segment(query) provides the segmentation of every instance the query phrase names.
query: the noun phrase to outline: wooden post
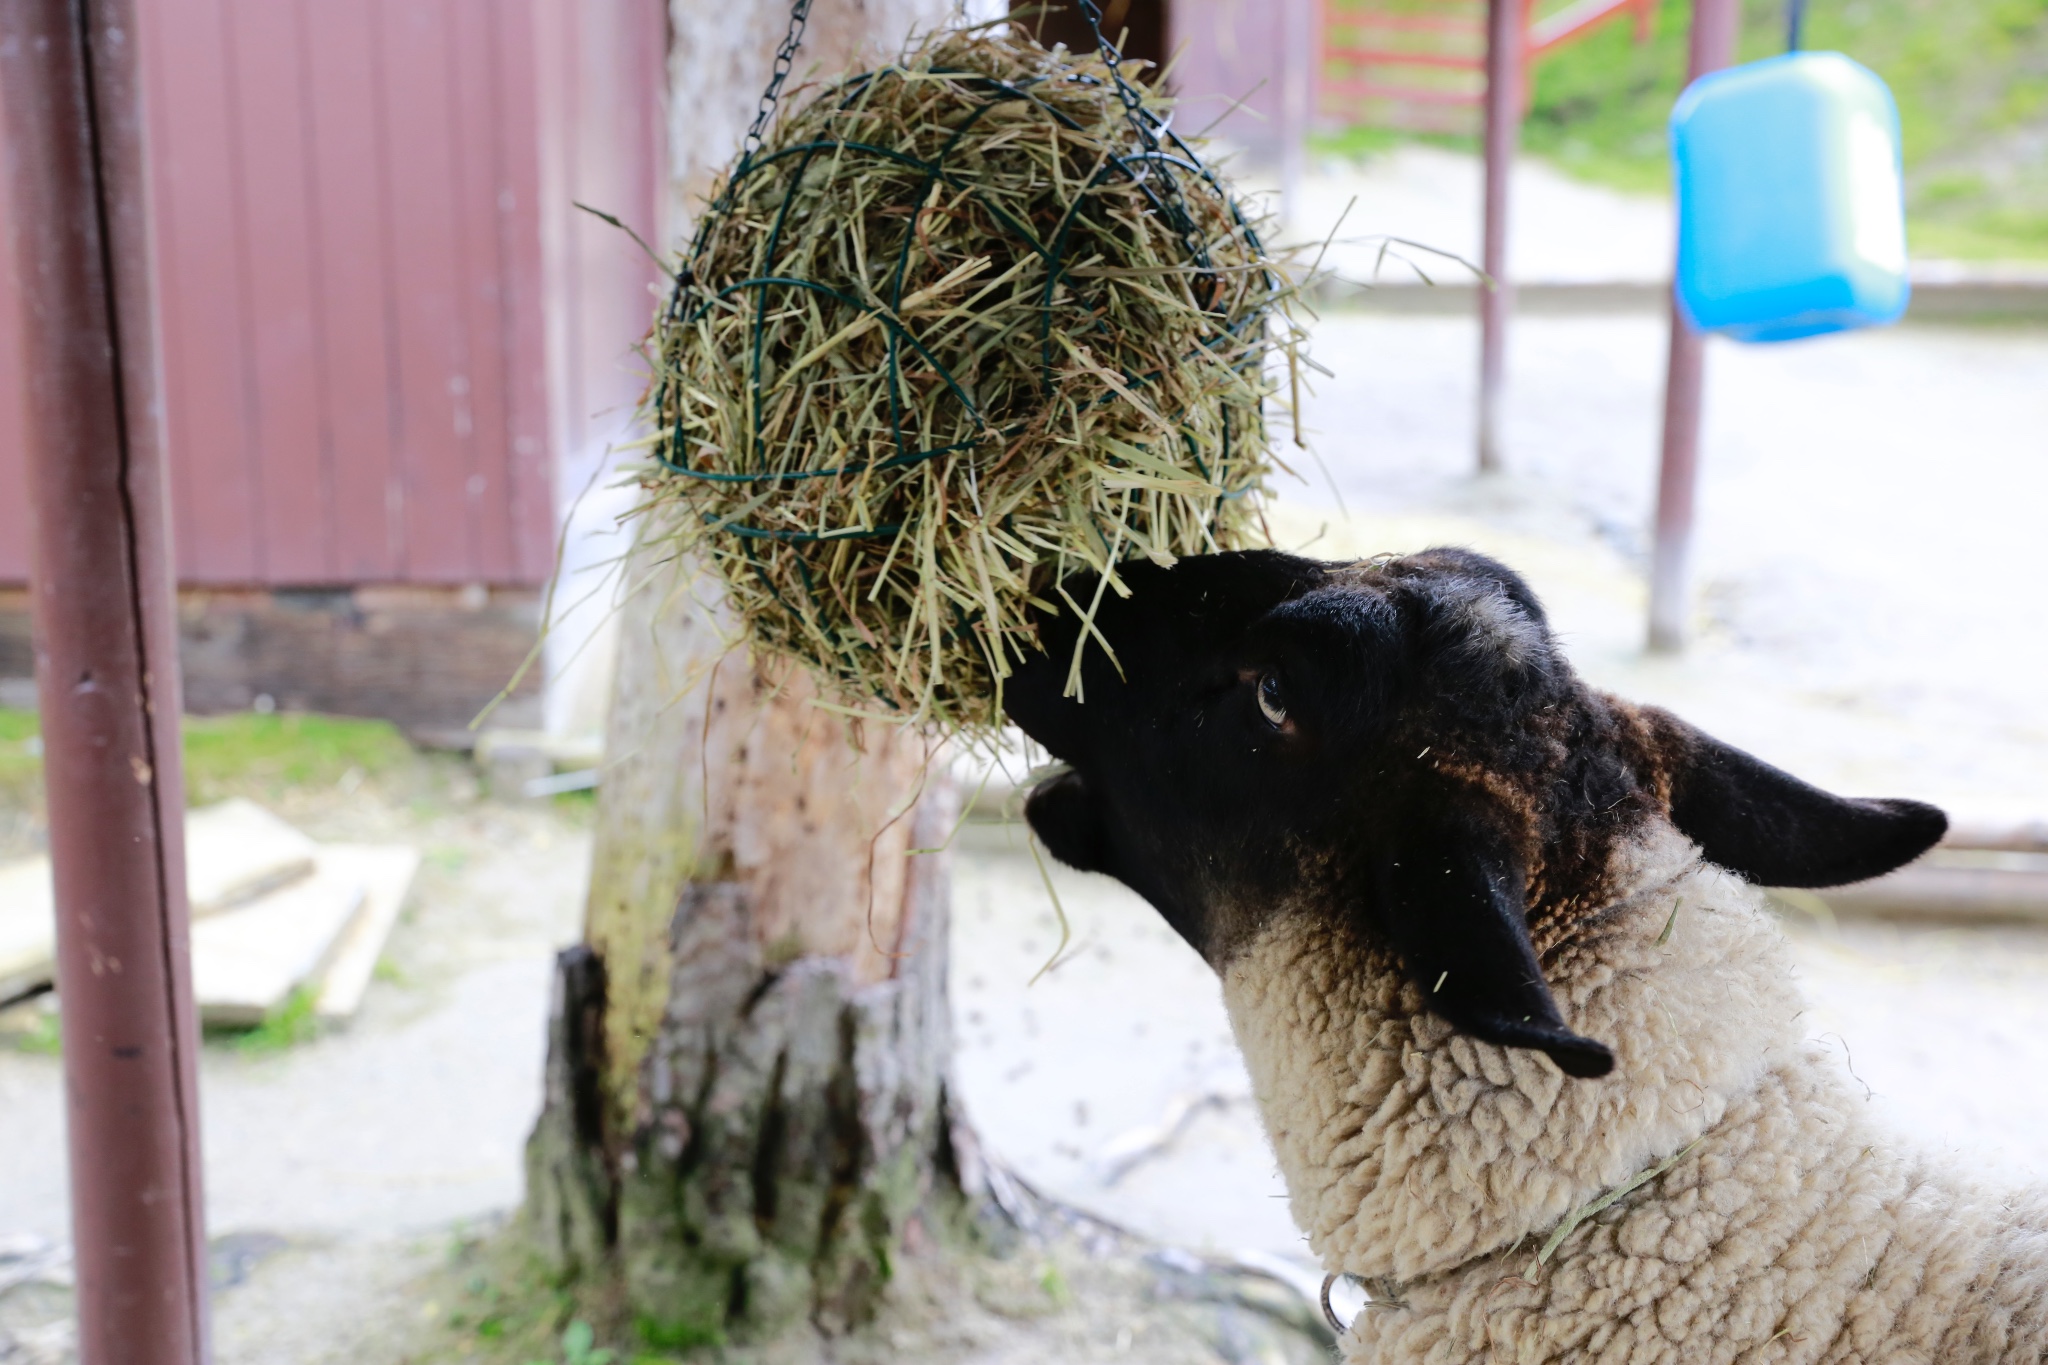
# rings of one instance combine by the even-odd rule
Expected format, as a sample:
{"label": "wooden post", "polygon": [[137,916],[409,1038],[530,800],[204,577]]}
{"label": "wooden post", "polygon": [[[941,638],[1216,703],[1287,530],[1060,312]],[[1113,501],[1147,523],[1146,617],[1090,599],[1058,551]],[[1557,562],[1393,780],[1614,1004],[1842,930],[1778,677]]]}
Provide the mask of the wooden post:
{"label": "wooden post", "polygon": [[1306,144],[1311,116],[1314,48],[1316,23],[1312,8],[1318,0],[1281,0],[1281,170],[1282,174],[1281,219],[1289,233],[1298,236],[1306,224],[1302,197],[1306,168]]}
{"label": "wooden post", "polygon": [[1483,474],[1503,468],[1499,427],[1501,392],[1504,384],[1506,333],[1515,294],[1507,270],[1509,185],[1522,113],[1523,47],[1526,35],[1526,0],[1489,0],[1484,139],[1484,214],[1483,269],[1488,277],[1481,291],[1481,344],[1477,413],[1478,467]]}
{"label": "wooden post", "polygon": [[13,219],[10,228],[24,318],[36,660],[57,910],[57,954],[82,1365],[199,1365],[207,1359],[205,1251],[182,817],[178,663],[145,188],[144,123],[134,0],[0,0],[0,106],[4,106]]}
{"label": "wooden post", "polygon": [[[1674,292],[1670,307],[1670,337],[1650,588],[1648,647],[1652,652],[1678,652],[1684,646],[1690,609],[1690,552],[1694,523],[1704,379],[1704,338],[1686,322]],[[1696,0],[1690,38],[1688,81],[1732,63],[1741,16],[1738,0]]]}

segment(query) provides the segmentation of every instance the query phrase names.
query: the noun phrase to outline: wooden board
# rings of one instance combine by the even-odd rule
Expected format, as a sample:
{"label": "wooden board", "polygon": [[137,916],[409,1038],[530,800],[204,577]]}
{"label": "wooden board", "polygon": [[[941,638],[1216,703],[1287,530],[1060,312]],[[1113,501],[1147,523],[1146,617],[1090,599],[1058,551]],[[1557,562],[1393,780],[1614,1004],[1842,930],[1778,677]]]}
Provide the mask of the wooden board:
{"label": "wooden board", "polygon": [[193,923],[192,934],[193,993],[203,1023],[252,1026],[286,1003],[294,990],[325,972],[366,898],[366,883],[346,859],[323,860],[311,876],[234,909]]}
{"label": "wooden board", "polygon": [[[188,813],[186,823],[188,896],[195,921],[214,916],[263,894],[308,876],[314,871],[317,847],[310,838],[253,802],[238,798]],[[46,856],[0,865],[0,1004],[36,991],[53,979],[55,951],[55,914],[50,865]]]}
{"label": "wooden board", "polygon": [[36,858],[0,866],[0,1005],[34,993],[50,980],[54,964],[54,923],[48,859]]}
{"label": "wooden board", "polygon": [[313,873],[318,847],[312,839],[251,800],[236,798],[188,813],[186,821],[186,850],[188,894],[194,918],[215,914]]}
{"label": "wooden board", "polygon": [[422,857],[417,849],[401,845],[328,845],[321,850],[322,867],[338,865],[362,881],[365,891],[362,905],[337,944],[321,983],[315,1010],[320,1019],[339,1021],[351,1017],[360,1006],[384,946],[397,921]]}

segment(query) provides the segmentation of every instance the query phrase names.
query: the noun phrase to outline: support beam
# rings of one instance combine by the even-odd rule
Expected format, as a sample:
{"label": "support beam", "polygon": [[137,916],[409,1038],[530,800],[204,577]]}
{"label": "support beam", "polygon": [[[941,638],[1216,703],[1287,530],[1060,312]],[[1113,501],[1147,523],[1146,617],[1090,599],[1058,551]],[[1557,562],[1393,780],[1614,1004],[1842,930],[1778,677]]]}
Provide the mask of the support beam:
{"label": "support beam", "polygon": [[145,184],[144,115],[134,0],[0,0],[0,89],[14,218],[10,225],[24,326],[35,646],[58,923],[58,961],[81,1365],[202,1365],[208,1354],[196,1077],[197,1027],[191,1000],[183,844],[178,669]]}
{"label": "support beam", "polygon": [[1527,0],[1489,0],[1484,135],[1484,232],[1482,265],[1487,277],[1480,294],[1481,345],[1477,420],[1478,466],[1482,473],[1501,470],[1500,403],[1504,380],[1507,325],[1513,308],[1513,287],[1507,272],[1509,186],[1523,108],[1523,46],[1525,41]]}
{"label": "support beam", "polygon": [[1281,224],[1291,236],[1300,237],[1308,224],[1302,195],[1306,173],[1307,143],[1312,111],[1316,16],[1312,9],[1318,0],[1280,0],[1281,18]]}
{"label": "support beam", "polygon": [[[1670,306],[1670,337],[1651,576],[1648,649],[1671,654],[1684,648],[1690,611],[1690,556],[1694,522],[1700,432],[1704,390],[1704,338],[1687,324],[1674,294]],[[1741,16],[1739,0],[1695,0],[1690,42],[1688,81],[1732,64]]]}

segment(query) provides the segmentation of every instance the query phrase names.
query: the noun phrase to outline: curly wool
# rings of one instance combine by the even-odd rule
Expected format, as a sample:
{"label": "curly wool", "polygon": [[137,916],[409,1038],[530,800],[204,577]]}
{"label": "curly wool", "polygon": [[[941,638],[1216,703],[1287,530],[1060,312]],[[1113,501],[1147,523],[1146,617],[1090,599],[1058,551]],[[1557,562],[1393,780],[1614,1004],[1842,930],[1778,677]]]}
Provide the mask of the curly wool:
{"label": "curly wool", "polygon": [[[2048,1358],[2048,1193],[2011,1198],[1977,1188],[1873,1130],[1835,1061],[1799,1037],[1800,1004],[1782,938],[1755,890],[1705,863],[1690,842],[1660,820],[1617,858],[1615,903],[1585,920],[1544,966],[1570,1026],[1615,1044],[1617,1069],[1603,1082],[1571,1082],[1539,1055],[1471,1040],[1432,1015],[1393,957],[1312,915],[1280,915],[1224,972],[1224,995],[1299,1223],[1325,1266],[1381,1287],[1340,1343],[1347,1362],[1629,1362],[2040,1362]],[[1669,1169],[1571,1231],[1543,1265],[1536,1252],[1567,1215],[1677,1154]]]}

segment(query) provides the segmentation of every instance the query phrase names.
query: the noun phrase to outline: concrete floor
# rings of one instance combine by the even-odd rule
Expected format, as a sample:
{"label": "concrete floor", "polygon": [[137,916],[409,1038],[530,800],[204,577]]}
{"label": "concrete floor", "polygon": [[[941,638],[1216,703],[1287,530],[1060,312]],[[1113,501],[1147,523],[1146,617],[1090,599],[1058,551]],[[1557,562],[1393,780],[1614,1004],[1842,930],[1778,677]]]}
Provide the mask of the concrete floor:
{"label": "concrete floor", "polygon": [[[458,802],[427,807],[365,788],[354,794],[299,790],[281,805],[300,827],[326,838],[411,841],[427,859],[362,1011],[346,1028],[276,1054],[253,1055],[213,1042],[201,1052],[201,1096],[209,1227],[215,1249],[215,1344],[217,1365],[319,1365],[394,1359],[423,1306],[408,1300],[408,1284],[440,1263],[455,1227],[515,1207],[522,1194],[522,1147],[538,1107],[552,955],[578,935],[589,856],[588,831],[549,812]],[[63,1244],[69,1232],[59,1060],[0,1046],[0,1363],[30,1365],[69,1359],[9,1348],[10,1330],[33,1326],[36,1286],[8,1294],[6,1247]]]}

